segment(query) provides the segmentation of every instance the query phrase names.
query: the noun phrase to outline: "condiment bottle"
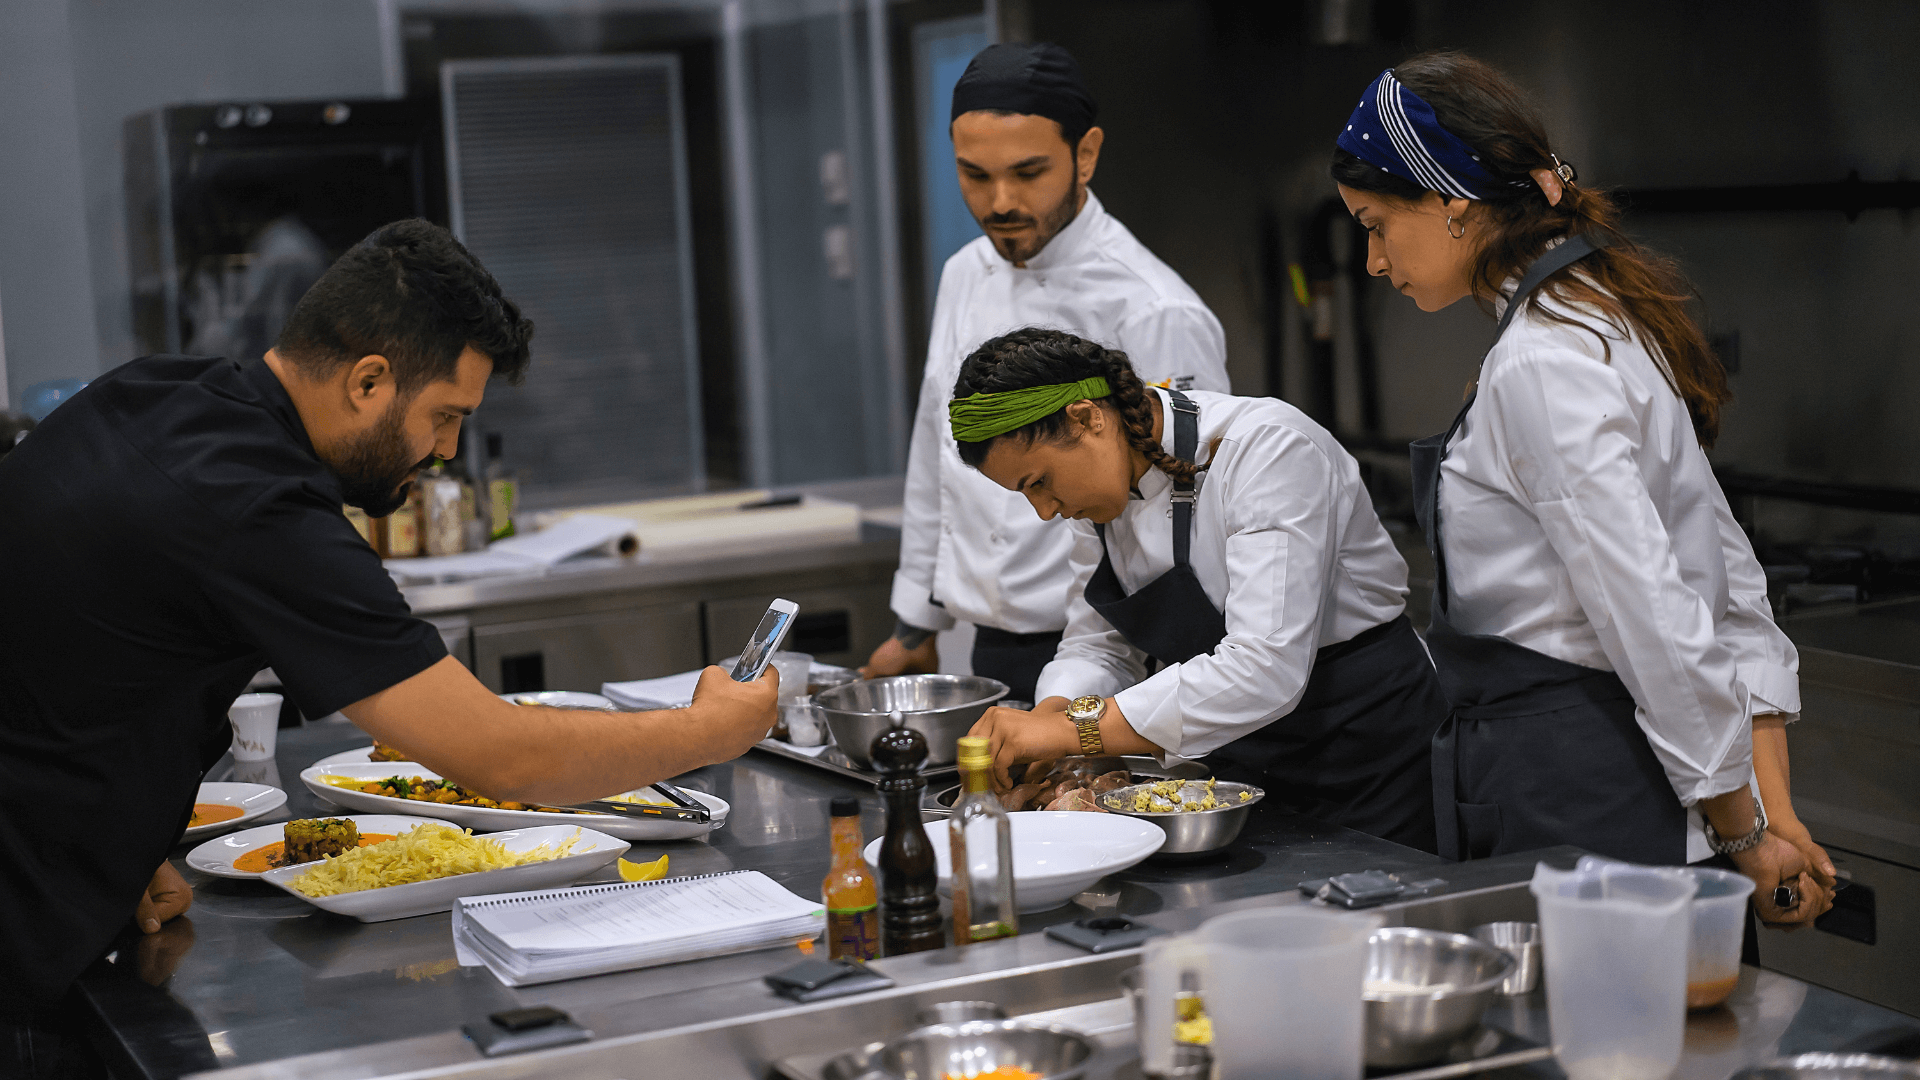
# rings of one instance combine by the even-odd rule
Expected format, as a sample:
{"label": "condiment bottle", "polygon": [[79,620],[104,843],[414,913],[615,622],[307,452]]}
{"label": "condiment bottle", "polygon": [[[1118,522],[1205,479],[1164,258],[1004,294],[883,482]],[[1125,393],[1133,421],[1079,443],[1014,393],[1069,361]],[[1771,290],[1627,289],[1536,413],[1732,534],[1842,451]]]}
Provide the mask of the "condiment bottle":
{"label": "condiment bottle", "polygon": [[490,540],[501,540],[516,534],[515,516],[517,511],[519,491],[516,475],[502,464],[503,436],[498,432],[490,432],[486,436],[488,462],[485,471],[488,509],[490,514]]}
{"label": "condiment bottle", "polygon": [[1019,931],[1014,889],[1011,832],[1008,814],[990,788],[992,761],[989,739],[965,736],[958,740],[958,762],[963,788],[949,819],[949,845],[952,874],[952,943],[962,945],[993,938],[1013,936]]}
{"label": "condiment bottle", "polygon": [[939,907],[935,856],[922,824],[920,801],[926,783],[919,771],[929,752],[922,734],[897,725],[874,739],[869,757],[884,777],[878,787],[887,804],[887,823],[879,858],[884,903],[882,919],[884,951],[888,956],[942,948],[946,944]]}
{"label": "condiment bottle", "polygon": [[387,558],[407,558],[416,557],[421,553],[422,527],[424,520],[424,503],[421,495],[420,484],[417,479],[409,488],[407,499],[387,517]]}
{"label": "condiment bottle", "polygon": [[465,550],[466,542],[462,509],[462,490],[458,481],[447,475],[440,464],[434,464],[418,482],[423,491],[426,515],[425,538],[425,553],[432,556],[457,554]]}
{"label": "condiment bottle", "polygon": [[373,526],[372,521],[361,508],[343,504],[343,513],[361,537],[371,545],[374,544]]}
{"label": "condiment bottle", "polygon": [[860,804],[853,796],[834,797],[830,802],[832,858],[831,867],[823,882],[822,897],[828,912],[827,935],[830,958],[872,959],[878,954],[880,934],[877,884],[862,855],[863,838],[860,825]]}

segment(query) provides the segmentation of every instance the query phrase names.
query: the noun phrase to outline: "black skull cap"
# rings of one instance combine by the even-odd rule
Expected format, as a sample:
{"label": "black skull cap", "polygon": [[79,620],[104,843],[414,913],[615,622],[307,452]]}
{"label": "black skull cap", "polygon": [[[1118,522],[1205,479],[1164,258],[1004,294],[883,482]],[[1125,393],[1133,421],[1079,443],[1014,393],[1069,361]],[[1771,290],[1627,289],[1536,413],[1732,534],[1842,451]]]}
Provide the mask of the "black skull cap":
{"label": "black skull cap", "polygon": [[971,111],[994,110],[1044,117],[1059,122],[1065,134],[1082,133],[1094,125],[1098,108],[1084,86],[1076,60],[1065,48],[1051,43],[1024,44],[1004,43],[988,46],[973,58],[954,87],[951,120]]}

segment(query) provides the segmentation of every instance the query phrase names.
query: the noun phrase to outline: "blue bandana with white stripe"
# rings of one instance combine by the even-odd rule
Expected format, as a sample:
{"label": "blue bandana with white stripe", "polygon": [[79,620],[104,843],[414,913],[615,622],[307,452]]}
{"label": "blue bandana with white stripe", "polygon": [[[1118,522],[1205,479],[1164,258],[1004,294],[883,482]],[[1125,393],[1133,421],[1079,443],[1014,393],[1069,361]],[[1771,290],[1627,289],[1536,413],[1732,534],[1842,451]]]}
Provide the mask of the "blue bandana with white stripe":
{"label": "blue bandana with white stripe", "polygon": [[1478,154],[1472,147],[1440,125],[1431,106],[1396,79],[1392,69],[1387,69],[1368,87],[1337,141],[1338,147],[1379,168],[1446,197],[1481,199],[1506,192],[1511,186],[1494,179],[1481,165]]}

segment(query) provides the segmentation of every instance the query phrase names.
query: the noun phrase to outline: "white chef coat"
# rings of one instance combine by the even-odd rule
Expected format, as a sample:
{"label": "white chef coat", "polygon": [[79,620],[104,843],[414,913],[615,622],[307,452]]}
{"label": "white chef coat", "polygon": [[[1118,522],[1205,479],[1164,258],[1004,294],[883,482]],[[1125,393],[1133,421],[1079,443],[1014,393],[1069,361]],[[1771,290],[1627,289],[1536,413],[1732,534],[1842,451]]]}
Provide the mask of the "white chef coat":
{"label": "white chef coat", "polygon": [[[1073,583],[1063,644],[1037,680],[1036,697],[1113,696],[1133,730],[1173,755],[1196,758],[1293,711],[1304,692],[1318,648],[1350,639],[1402,614],[1407,592],[1407,568],[1372,507],[1355,461],[1326,430],[1285,401],[1200,392],[1189,395],[1199,407],[1199,457],[1205,462],[1213,439],[1221,440],[1199,482],[1189,564],[1207,597],[1224,615],[1227,636],[1213,651],[1146,676],[1146,658],[1088,604],[1084,591],[1101,558],[1101,542],[1092,522],[1071,521]],[[1146,472],[1126,510],[1106,528],[1106,544],[1118,582],[1130,596],[1172,568],[1172,481],[1157,468]],[[1172,413],[1163,410],[1164,448],[1173,453]]]}
{"label": "white chef coat", "polygon": [[[1439,505],[1451,593],[1449,620],[1462,634],[1495,634],[1548,656],[1618,674],[1636,702],[1636,717],[1683,804],[1737,789],[1752,778],[1751,717],[1758,712],[1798,713],[1797,650],[1771,620],[1763,572],[1728,506],[1694,433],[1687,409],[1638,335],[1607,325],[1599,312],[1546,300],[1553,308],[1605,331],[1609,339],[1522,310],[1483,364],[1477,399],[1443,461]],[[1707,857],[1695,811],[1688,858]]]}
{"label": "white chef coat", "polygon": [[952,389],[964,359],[988,339],[1028,325],[1058,329],[1125,352],[1143,381],[1170,380],[1177,389],[1228,390],[1223,329],[1191,287],[1140,243],[1089,191],[1080,213],[1022,268],[1014,268],[982,235],[948,259],[941,277],[908,463],[900,563],[891,592],[891,609],[908,625],[941,631],[962,620],[1015,633],[1058,631],[1065,625],[1064,602],[1071,579],[1066,560],[1071,539],[1062,521],[1040,522],[1025,497],[1002,488],[960,461],[947,414]]}

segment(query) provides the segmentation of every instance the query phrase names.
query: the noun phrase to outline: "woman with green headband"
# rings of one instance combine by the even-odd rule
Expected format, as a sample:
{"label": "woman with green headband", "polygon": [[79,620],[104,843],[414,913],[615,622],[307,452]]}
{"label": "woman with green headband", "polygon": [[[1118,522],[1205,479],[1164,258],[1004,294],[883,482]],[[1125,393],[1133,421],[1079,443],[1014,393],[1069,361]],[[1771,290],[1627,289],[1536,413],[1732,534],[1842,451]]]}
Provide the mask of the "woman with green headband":
{"label": "woman with green headband", "polygon": [[1272,801],[1315,817],[1429,851],[1435,847],[1429,747],[1446,709],[1430,662],[1405,617],[1406,567],[1373,510],[1353,458],[1324,429],[1284,401],[1146,388],[1123,354],[1057,330],[1025,329],[986,342],[963,363],[948,412],[963,461],[1003,487],[1026,496],[1041,518],[1067,517],[1074,536],[1067,630],[1056,656],[1039,677],[1034,711],[991,708],[971,733],[991,739],[997,784],[1011,786],[1010,766],[1075,754],[1148,754],[1206,759],[1218,777],[1263,785]]}

